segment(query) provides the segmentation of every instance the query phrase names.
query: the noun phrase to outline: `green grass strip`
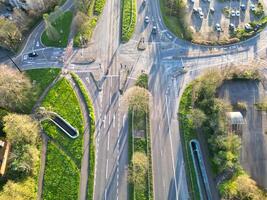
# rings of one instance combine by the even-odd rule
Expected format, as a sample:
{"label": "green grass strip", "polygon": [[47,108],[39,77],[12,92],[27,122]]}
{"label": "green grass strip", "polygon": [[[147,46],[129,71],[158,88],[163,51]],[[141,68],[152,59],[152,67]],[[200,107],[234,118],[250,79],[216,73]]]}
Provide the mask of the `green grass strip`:
{"label": "green grass strip", "polygon": [[61,146],[62,146],[74,162],[80,167],[83,150],[83,137],[84,125],[81,110],[78,99],[70,83],[66,78],[62,78],[55,84],[53,88],[49,91],[42,104],[47,110],[56,112],[66,120],[73,126],[78,129],[79,133],[79,137],[75,139],[72,139],[60,130],[52,123],[49,121],[43,121],[42,125],[46,133],[52,138]]}
{"label": "green grass strip", "polygon": [[69,157],[61,150],[56,147],[53,143],[49,142],[47,148],[47,152],[46,165],[44,177],[43,196],[43,200],[74,200],[78,199],[79,183],[79,170]]}
{"label": "green grass strip", "polygon": [[88,200],[92,200],[93,199],[94,187],[94,182],[95,162],[95,142],[94,138],[95,128],[95,119],[93,103],[89,96],[87,91],[83,83],[77,74],[71,73],[72,77],[78,85],[82,94],[84,98],[89,112],[90,122],[90,135],[89,152],[90,156],[89,167],[88,188],[87,198]]}

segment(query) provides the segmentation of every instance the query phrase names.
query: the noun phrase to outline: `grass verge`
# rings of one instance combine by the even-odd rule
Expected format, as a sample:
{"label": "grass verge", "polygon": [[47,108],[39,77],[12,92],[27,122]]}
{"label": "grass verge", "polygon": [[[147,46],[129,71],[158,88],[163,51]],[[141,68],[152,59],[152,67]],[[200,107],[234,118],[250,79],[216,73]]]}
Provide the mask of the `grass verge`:
{"label": "grass verge", "polygon": [[122,13],[121,33],[122,34],[121,39],[124,43],[125,42],[129,41],[133,34],[135,29],[136,23],[137,8],[136,7],[136,0],[123,0]]}
{"label": "grass verge", "polygon": [[56,147],[53,143],[49,142],[47,148],[47,152],[46,165],[44,177],[43,196],[43,200],[71,200],[78,199],[79,179],[79,170],[73,161],[61,150]]}
{"label": "grass verge", "polygon": [[94,109],[92,101],[89,96],[87,91],[84,85],[81,80],[76,74],[72,73],[71,72],[72,77],[78,85],[79,88],[83,96],[87,106],[89,112],[90,118],[90,132],[89,151],[89,160],[90,158],[89,165],[89,170],[88,185],[87,198],[88,200],[92,200],[93,198],[94,186],[94,182],[95,162],[95,143],[94,139],[95,127],[95,120]]}
{"label": "grass verge", "polygon": [[84,129],[82,113],[79,104],[78,99],[70,83],[65,77],[59,80],[49,92],[45,98],[42,104],[47,110],[56,112],[66,120],[73,126],[79,130],[79,137],[75,139],[70,138],[56,127],[56,126],[49,121],[43,121],[42,124],[43,128],[47,134],[49,136],[62,147],[76,164],[79,168],[81,162],[82,154],[83,133]]}
{"label": "grass verge", "polygon": [[51,40],[48,36],[46,32],[47,32],[46,29],[43,33],[41,37],[42,43],[47,46],[54,47],[66,47],[68,43],[68,37],[70,32],[70,28],[72,20],[73,15],[71,11],[66,11],[66,12],[61,15],[63,16],[58,17],[52,25],[53,25],[60,37],[58,40]]}

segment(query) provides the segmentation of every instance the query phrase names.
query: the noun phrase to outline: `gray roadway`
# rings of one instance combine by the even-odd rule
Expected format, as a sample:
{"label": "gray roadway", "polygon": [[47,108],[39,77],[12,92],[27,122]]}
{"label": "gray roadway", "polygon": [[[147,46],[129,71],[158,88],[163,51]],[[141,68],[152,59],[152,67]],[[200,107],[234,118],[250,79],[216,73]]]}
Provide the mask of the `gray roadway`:
{"label": "gray roadway", "polygon": [[[159,10],[158,0],[148,2],[146,10],[139,10],[141,0],[138,3],[138,22],[135,35],[129,43],[119,46],[120,1],[116,0],[107,1],[104,12],[95,31],[91,47],[84,50],[74,51],[74,62],[77,55],[87,58],[93,55],[96,59],[96,64],[101,64],[102,68],[110,67],[109,75],[115,75],[106,78],[103,82],[103,91],[99,93],[96,89],[89,75],[90,66],[80,73],[77,66],[73,66],[85,83],[94,101],[97,119],[96,140],[97,153],[96,162],[95,188],[94,199],[127,199],[127,118],[124,111],[119,108],[120,103],[118,91],[118,71],[121,62],[134,66],[133,77],[136,77],[140,69],[145,69],[150,75],[149,88],[153,96],[151,117],[152,150],[155,199],[187,199],[188,195],[181,148],[177,118],[178,101],[186,84],[192,80],[206,68],[221,67],[233,63],[247,63],[254,59],[266,59],[267,29],[257,36],[245,42],[235,45],[230,45],[226,47],[207,47],[195,45],[177,38],[167,29],[163,23]],[[62,55],[64,55],[64,49],[60,49],[36,47],[36,43],[43,30],[36,27],[18,61],[22,69],[41,68],[52,64],[58,67],[62,67]],[[144,15],[149,15],[152,21],[158,26],[159,32],[156,37],[150,36],[151,25],[143,27]],[[23,59],[23,54],[32,51],[33,47],[45,55],[31,61]],[[138,41],[141,36],[145,36],[146,40],[149,41],[147,50],[143,53],[137,52],[136,47]],[[187,67],[190,71],[185,75],[172,78],[176,71],[183,66]],[[35,34],[40,34],[35,39]]]}

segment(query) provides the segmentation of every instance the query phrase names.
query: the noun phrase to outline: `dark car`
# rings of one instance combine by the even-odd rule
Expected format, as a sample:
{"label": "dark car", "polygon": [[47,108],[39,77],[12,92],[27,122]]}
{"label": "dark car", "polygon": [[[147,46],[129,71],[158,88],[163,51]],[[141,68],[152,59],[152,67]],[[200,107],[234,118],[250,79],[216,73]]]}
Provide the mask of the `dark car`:
{"label": "dark car", "polygon": [[152,28],[152,33],[155,34],[157,33],[157,28],[155,24]]}
{"label": "dark car", "polygon": [[30,57],[37,57],[39,55],[35,52],[32,52],[27,55]]}

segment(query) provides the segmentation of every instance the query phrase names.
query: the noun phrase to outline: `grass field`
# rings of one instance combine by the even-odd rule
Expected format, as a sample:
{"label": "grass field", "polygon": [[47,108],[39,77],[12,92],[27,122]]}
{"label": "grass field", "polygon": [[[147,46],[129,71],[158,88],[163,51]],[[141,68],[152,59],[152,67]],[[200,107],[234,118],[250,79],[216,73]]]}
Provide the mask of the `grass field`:
{"label": "grass field", "polygon": [[67,135],[63,133],[54,125],[48,121],[42,121],[42,125],[46,133],[51,137],[61,146],[65,149],[68,154],[78,167],[80,166],[82,154],[82,146],[83,142],[82,140],[84,128],[83,119],[81,111],[77,97],[70,83],[65,77],[59,80],[49,92],[45,98],[42,104],[47,110],[56,112],[66,120],[73,126],[79,130],[79,137],[75,139],[70,139]]}
{"label": "grass field", "polygon": [[37,100],[48,86],[58,75],[61,70],[59,69],[52,68],[49,68],[45,69],[35,69],[26,71],[25,74],[29,77],[33,84],[33,90],[32,94],[29,98],[29,101],[25,108],[25,112],[28,113],[30,113],[32,109],[32,108]]}
{"label": "grass field", "polygon": [[170,31],[180,38],[184,38],[184,34],[182,26],[180,24],[179,17],[177,16],[170,16],[167,14],[167,10],[165,5],[166,1],[164,0],[159,0],[160,4],[160,6],[162,17],[166,26],[167,26]]}
{"label": "grass field", "polygon": [[70,158],[61,150],[56,147],[53,143],[49,142],[48,144],[47,151],[46,165],[44,177],[43,196],[43,200],[71,200],[78,199],[79,181],[79,170]]}
{"label": "grass field", "polygon": [[66,47],[68,43],[68,39],[70,31],[71,22],[72,22],[73,15],[71,11],[66,11],[68,12],[63,13],[63,15],[61,16],[52,24],[55,28],[60,36],[60,39],[58,40],[51,40],[47,35],[46,31],[44,31],[41,37],[42,42],[45,46],[54,47]]}

